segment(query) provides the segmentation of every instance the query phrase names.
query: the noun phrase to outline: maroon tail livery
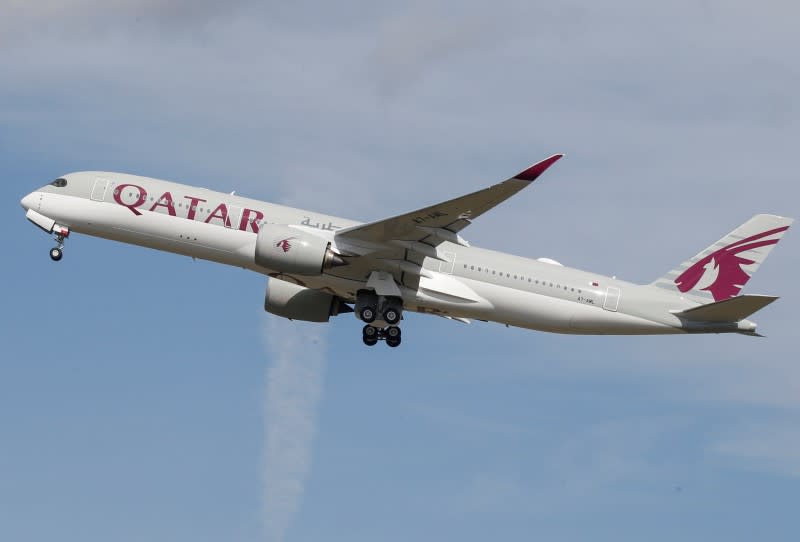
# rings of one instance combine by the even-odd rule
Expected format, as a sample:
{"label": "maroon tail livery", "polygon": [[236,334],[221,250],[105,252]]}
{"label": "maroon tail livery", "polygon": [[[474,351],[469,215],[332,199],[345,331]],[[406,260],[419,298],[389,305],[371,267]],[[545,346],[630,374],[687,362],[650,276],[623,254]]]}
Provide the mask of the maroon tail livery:
{"label": "maroon tail livery", "polygon": [[765,239],[777,233],[785,232],[789,226],[784,226],[754,235],[731,244],[713,252],[695,263],[674,280],[681,292],[687,292],[695,288],[700,281],[707,273],[716,273],[715,279],[707,286],[699,289],[711,292],[715,302],[736,296],[751,277],[743,268],[760,262],[740,256],[740,254],[763,247],[777,244],[780,238]]}
{"label": "maroon tail livery", "polygon": [[721,301],[737,296],[745,285],[788,229],[794,220],[774,215],[761,214],[754,217],[668,274],[653,283],[653,285],[701,298],[711,298],[715,301]]}

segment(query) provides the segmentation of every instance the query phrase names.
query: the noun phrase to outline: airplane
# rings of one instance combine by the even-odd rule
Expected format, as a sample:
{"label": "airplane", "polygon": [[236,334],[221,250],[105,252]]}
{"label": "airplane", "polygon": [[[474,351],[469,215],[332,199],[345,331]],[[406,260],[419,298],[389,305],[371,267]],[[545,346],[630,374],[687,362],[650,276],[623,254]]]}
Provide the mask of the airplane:
{"label": "airplane", "polygon": [[563,155],[555,154],[498,184],[470,194],[379,221],[364,223],[182,184],[122,173],[86,171],[67,174],[25,196],[20,202],[29,221],[55,237],[56,246],[49,251],[52,261],[62,260],[65,240],[74,232],[137,245],[248,269],[268,276],[264,307],[267,312],[293,320],[325,322],[340,314],[352,313],[363,322],[362,342],[371,347],[381,340],[391,347],[400,346],[403,311],[434,315],[461,322],[489,321],[527,329],[568,334],[632,335],[655,334],[732,333],[760,336],[749,316],[776,300],[776,296],[738,294],[794,220],[769,214],[757,215],[650,284],[636,284],[568,267],[548,258],[530,259],[472,246],[460,235],[474,220],[533,183]]}

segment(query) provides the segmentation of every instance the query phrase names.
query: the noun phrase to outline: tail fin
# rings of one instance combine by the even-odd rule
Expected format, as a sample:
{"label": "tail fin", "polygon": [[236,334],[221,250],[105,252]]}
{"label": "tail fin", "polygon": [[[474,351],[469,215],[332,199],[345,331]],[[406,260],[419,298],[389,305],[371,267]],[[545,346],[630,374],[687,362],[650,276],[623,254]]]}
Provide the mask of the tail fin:
{"label": "tail fin", "polygon": [[763,214],[755,216],[718,241],[657,280],[651,285],[683,293],[702,301],[721,301],[736,296],[765,259],[793,222],[793,219],[772,215]]}

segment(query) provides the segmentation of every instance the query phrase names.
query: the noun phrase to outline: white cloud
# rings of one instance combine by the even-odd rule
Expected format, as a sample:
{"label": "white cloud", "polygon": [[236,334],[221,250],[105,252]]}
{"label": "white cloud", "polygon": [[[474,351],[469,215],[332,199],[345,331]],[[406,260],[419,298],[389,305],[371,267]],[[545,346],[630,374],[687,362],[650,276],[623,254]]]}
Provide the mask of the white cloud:
{"label": "white cloud", "polygon": [[728,460],[735,466],[751,470],[771,473],[782,476],[800,477],[800,426],[797,419],[781,419],[777,417],[736,425],[730,430],[714,439],[708,447],[711,452]]}
{"label": "white cloud", "polygon": [[563,497],[579,497],[622,485],[634,480],[639,482],[657,477],[658,468],[650,457],[660,441],[681,428],[681,423],[674,419],[652,419],[625,419],[603,422],[587,427],[566,439],[563,444],[556,448],[548,464],[549,471],[553,473],[555,484],[560,483]]}
{"label": "white cloud", "polygon": [[385,97],[390,98],[401,92],[407,92],[409,86],[419,81],[434,69],[447,70],[447,63],[452,62],[454,58],[469,53],[480,53],[482,49],[491,48],[498,45],[497,18],[490,12],[477,12],[473,9],[460,10],[457,15],[447,9],[437,9],[435,3],[414,6],[406,12],[387,18],[377,31],[376,42],[371,61],[371,75],[376,79],[378,91]]}
{"label": "white cloud", "polygon": [[93,23],[102,21],[116,28],[136,29],[154,23],[160,25],[167,23],[179,28],[211,18],[219,18],[235,12],[240,5],[253,3],[246,0],[221,3],[207,0],[38,0],[34,2],[23,0],[4,0],[2,4],[2,18],[0,22],[0,29],[6,39],[40,35],[43,30],[61,33],[66,37],[80,37],[77,32],[92,28],[95,36],[104,36],[106,30]]}
{"label": "white cloud", "polygon": [[313,440],[316,433],[316,411],[322,395],[327,341],[325,328],[294,322],[271,316],[265,329],[265,338],[272,362],[266,371],[265,402],[264,499],[264,521],[267,538],[270,542],[282,541],[299,506],[312,463]]}

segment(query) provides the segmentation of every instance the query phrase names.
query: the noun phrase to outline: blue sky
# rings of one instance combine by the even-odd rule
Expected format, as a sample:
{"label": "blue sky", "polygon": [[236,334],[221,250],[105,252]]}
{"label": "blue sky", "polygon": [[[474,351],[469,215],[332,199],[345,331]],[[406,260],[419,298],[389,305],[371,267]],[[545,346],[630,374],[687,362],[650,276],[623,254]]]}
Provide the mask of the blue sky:
{"label": "blue sky", "polygon": [[800,481],[800,372],[796,360],[798,244],[791,231],[746,289],[783,297],[756,318],[767,340],[732,336],[615,338],[570,337],[407,315],[401,349],[362,346],[358,321],[346,314],[325,327],[281,322],[262,312],[265,278],[246,271],[75,235],[58,265],[48,260],[49,239],[25,220],[17,201],[26,193],[65,172],[92,169],[117,170],[180,181],[364,220],[396,214],[483,187],[557,151],[568,155],[533,186],[463,232],[472,243],[648,283],[759,211],[798,217],[796,146],[800,133],[797,7],[787,2],[678,2],[647,5],[620,0],[594,7],[571,1],[539,5],[523,2],[348,3],[327,8],[299,1],[292,6],[155,0],[71,1],[4,4],[0,23],[0,223],[7,234],[3,269],[0,380],[0,538],[11,540],[435,540],[439,539],[670,540],[794,540]]}

